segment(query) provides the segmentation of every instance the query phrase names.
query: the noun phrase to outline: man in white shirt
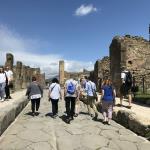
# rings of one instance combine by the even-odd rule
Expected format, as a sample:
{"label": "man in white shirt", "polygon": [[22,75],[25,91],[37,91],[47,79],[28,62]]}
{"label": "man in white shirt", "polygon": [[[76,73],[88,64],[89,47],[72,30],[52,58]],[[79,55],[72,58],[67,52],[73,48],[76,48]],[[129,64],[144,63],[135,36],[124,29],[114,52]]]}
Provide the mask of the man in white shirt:
{"label": "man in white shirt", "polygon": [[124,97],[127,96],[128,96],[129,105],[128,108],[130,109],[131,108],[132,96],[131,90],[132,82],[131,83],[129,86],[126,82],[126,81],[128,77],[126,76],[131,73],[126,69],[124,68],[126,67],[122,67],[121,78],[122,83],[120,89],[120,106],[122,106],[122,102]]}
{"label": "man in white shirt", "polygon": [[6,95],[6,99],[11,99],[10,92],[10,87],[11,89],[13,85],[12,80],[13,82],[13,73],[7,65],[5,71],[8,81],[7,85],[6,83],[5,91]]}
{"label": "man in white shirt", "polygon": [[76,81],[72,78],[71,78],[65,82],[64,92],[65,98],[65,104],[66,108],[67,118],[66,122],[69,123],[70,123],[70,121],[74,119],[73,117],[75,113],[75,104],[76,98],[79,99],[78,92],[77,86],[78,88],[78,82]]}

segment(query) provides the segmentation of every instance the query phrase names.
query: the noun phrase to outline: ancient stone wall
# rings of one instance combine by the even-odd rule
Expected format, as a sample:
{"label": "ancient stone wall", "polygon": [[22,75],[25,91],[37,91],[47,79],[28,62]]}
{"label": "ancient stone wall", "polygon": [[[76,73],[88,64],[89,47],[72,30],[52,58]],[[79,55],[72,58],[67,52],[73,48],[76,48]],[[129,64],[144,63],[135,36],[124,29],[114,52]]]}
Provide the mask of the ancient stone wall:
{"label": "ancient stone wall", "polygon": [[[150,73],[150,46],[149,42],[141,37],[127,35],[122,37],[118,36],[114,37],[110,46],[110,63],[111,77],[115,86],[116,86],[118,92],[119,94],[119,89],[121,82],[121,68],[124,67],[130,71],[132,71],[131,72],[135,78],[135,82],[141,86],[141,76],[146,74]],[[150,79],[146,79],[146,81],[145,83],[150,86]]]}
{"label": "ancient stone wall", "polygon": [[95,82],[97,86],[97,90],[100,91],[101,87],[102,80],[105,79],[110,78],[110,60],[108,56],[104,56],[102,60],[97,60],[94,66],[94,73],[93,77],[94,75],[93,80]]}
{"label": "ancient stone wall", "polygon": [[64,71],[64,61],[59,61],[59,81],[62,86],[63,86],[66,80],[72,78],[76,80],[77,80],[84,76],[90,76],[90,71],[89,71],[85,69],[83,69],[83,72],[70,72]]}
{"label": "ancient stone wall", "polygon": [[14,56],[12,54],[8,53],[7,55],[6,53],[6,59],[5,66],[9,66],[10,68],[13,72],[14,81],[13,82],[14,86],[14,90],[18,90],[24,88],[26,88],[29,84],[31,82],[32,76],[35,76],[36,77],[38,82],[44,87],[45,85],[45,74],[41,74],[40,69],[41,68],[31,68],[28,66],[23,65],[22,62],[18,61],[17,61],[15,66],[13,65],[14,61]]}
{"label": "ancient stone wall", "polygon": [[7,53],[6,56],[6,61],[5,66],[7,66],[12,70],[13,69],[14,59],[13,55],[11,53]]}

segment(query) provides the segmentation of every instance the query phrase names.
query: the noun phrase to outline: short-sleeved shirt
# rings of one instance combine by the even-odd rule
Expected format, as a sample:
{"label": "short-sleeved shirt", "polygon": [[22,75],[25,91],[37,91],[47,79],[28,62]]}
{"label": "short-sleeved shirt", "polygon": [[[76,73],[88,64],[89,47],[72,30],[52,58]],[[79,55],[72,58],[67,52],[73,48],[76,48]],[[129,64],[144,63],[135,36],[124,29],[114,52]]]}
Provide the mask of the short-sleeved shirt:
{"label": "short-sleeved shirt", "polygon": [[88,81],[87,83],[86,81],[86,86],[85,91],[86,91],[88,96],[93,96],[93,90],[97,91],[96,90],[96,86],[94,82],[90,81]]}
{"label": "short-sleeved shirt", "polygon": [[5,83],[6,81],[6,77],[5,73],[0,73],[0,83]]}
{"label": "short-sleeved shirt", "polygon": [[52,83],[49,88],[50,92],[51,90],[50,98],[53,99],[59,99],[60,98],[60,94],[61,90],[60,85],[57,83]]}
{"label": "short-sleeved shirt", "polygon": [[5,72],[7,76],[9,82],[10,81],[11,81],[13,77],[13,72],[10,70],[6,71]]}
{"label": "short-sleeved shirt", "polygon": [[78,86],[78,82],[72,79],[70,79],[65,82],[65,86],[66,90],[67,88],[70,83],[70,82],[74,84],[76,88],[76,92],[73,94],[66,93],[65,97],[77,97]]}
{"label": "short-sleeved shirt", "polygon": [[104,95],[102,99],[105,101],[113,101],[114,97],[113,90],[115,89],[113,87],[108,85],[104,85],[103,87],[102,85],[102,90],[104,90]]}

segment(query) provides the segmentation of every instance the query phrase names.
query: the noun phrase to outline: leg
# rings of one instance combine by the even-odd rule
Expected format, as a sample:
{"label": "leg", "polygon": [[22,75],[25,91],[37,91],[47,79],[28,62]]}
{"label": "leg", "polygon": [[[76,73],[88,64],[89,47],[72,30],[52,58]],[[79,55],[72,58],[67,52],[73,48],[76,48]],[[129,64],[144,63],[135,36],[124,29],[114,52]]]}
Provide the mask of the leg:
{"label": "leg", "polygon": [[71,116],[71,118],[72,120],[75,113],[75,100],[76,98],[75,97],[71,97],[71,114],[70,112]]}
{"label": "leg", "polygon": [[93,109],[95,113],[95,119],[97,119],[98,115],[98,111],[95,104],[95,99],[93,98],[91,102],[93,103],[91,104]]}
{"label": "leg", "polygon": [[35,113],[35,99],[31,99],[31,107],[32,113]]}
{"label": "leg", "polygon": [[89,95],[87,98],[87,107],[89,115],[92,115],[91,110],[91,108],[90,103],[91,103],[90,100],[91,102]]}
{"label": "leg", "polygon": [[40,106],[40,98],[36,99],[36,111],[38,111]]}
{"label": "leg", "polygon": [[55,106],[56,110],[56,114],[58,114],[58,101],[60,100],[56,100],[56,106],[55,104],[56,108]]}
{"label": "leg", "polygon": [[2,99],[4,99],[5,93],[5,88],[6,84],[4,83],[2,83],[1,91],[1,95]]}
{"label": "leg", "polygon": [[108,105],[108,124],[110,124],[110,121],[112,118],[113,105],[114,104],[110,102]]}
{"label": "leg", "polygon": [[52,112],[54,116],[56,114],[55,105],[55,100],[53,99],[51,99],[52,107]]}
{"label": "leg", "polygon": [[128,96],[129,104],[130,108],[131,107],[132,99],[132,95],[130,93]]}
{"label": "leg", "polygon": [[69,119],[70,115],[70,97],[66,97],[65,100],[66,110],[67,116]]}
{"label": "leg", "polygon": [[10,95],[9,90],[9,86],[7,84],[5,87],[6,99],[9,98]]}
{"label": "leg", "polygon": [[102,101],[102,113],[104,118],[104,122],[108,121],[107,120],[107,115],[106,106],[106,102],[104,101]]}

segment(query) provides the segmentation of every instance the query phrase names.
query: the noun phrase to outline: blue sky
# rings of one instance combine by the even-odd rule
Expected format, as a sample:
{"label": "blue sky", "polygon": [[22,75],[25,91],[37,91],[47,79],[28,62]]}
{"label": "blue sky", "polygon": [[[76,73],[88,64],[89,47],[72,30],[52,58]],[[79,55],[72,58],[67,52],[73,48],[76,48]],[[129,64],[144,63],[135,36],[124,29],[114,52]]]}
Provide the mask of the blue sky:
{"label": "blue sky", "polygon": [[[142,36],[148,40],[148,26],[150,22],[150,0],[0,0],[0,50],[3,52],[0,57],[4,57],[4,53],[9,52],[13,52],[17,60],[22,60],[26,64],[33,66],[39,66],[50,75],[58,73],[58,63],[59,59],[64,59],[66,63],[66,70],[71,71],[76,71],[85,68],[91,70],[96,60],[104,56],[109,55],[109,46],[113,37],[117,35],[123,35],[128,34]],[[1,61],[2,64],[4,61]]]}

